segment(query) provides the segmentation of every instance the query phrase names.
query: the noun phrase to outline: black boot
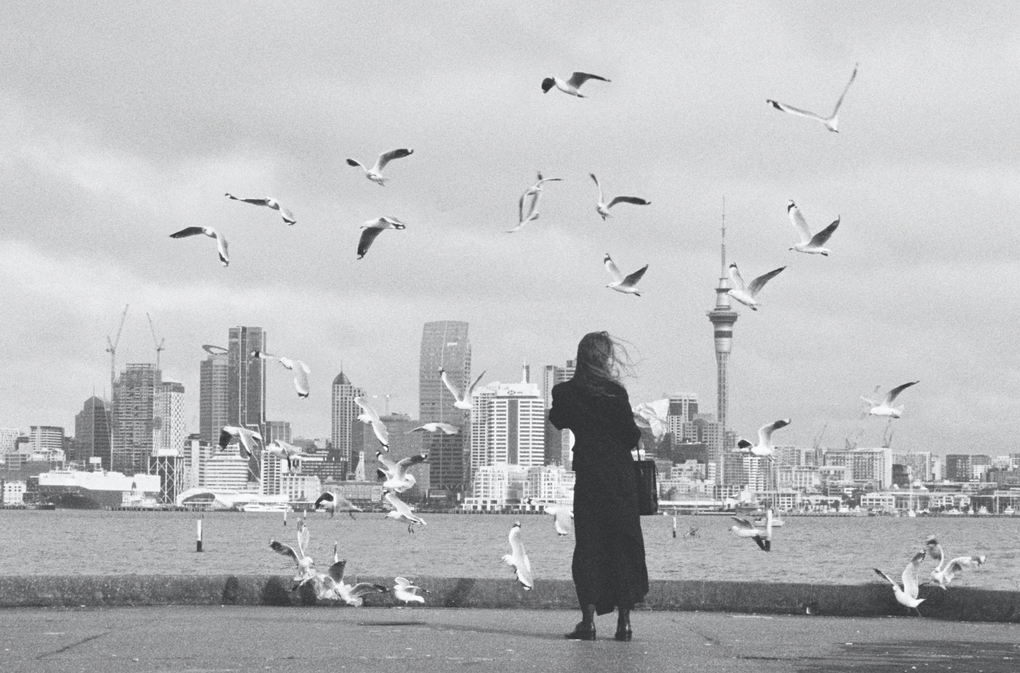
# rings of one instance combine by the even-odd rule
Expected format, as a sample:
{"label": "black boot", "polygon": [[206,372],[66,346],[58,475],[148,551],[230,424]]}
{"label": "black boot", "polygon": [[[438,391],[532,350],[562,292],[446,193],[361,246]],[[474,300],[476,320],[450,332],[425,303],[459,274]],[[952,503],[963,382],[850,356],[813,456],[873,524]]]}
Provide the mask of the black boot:
{"label": "black boot", "polygon": [[582,621],[578,623],[573,631],[565,635],[566,639],[593,641],[596,639],[596,632],[594,622],[595,605],[582,606]]}
{"label": "black boot", "polygon": [[617,629],[614,638],[618,641],[628,641],[632,640],[632,630],[630,622],[630,608],[618,608],[618,618]]}

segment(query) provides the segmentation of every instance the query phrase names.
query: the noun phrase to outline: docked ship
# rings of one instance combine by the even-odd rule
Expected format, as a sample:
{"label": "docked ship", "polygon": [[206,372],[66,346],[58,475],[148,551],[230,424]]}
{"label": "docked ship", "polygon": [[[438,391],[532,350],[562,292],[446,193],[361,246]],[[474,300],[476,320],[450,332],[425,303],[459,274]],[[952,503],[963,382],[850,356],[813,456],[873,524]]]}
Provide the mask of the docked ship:
{"label": "docked ship", "polygon": [[154,501],[160,490],[160,479],[158,475],[139,474],[131,476],[119,472],[99,471],[57,470],[38,474],[40,500],[54,504],[57,508],[80,509],[110,509],[145,502]]}

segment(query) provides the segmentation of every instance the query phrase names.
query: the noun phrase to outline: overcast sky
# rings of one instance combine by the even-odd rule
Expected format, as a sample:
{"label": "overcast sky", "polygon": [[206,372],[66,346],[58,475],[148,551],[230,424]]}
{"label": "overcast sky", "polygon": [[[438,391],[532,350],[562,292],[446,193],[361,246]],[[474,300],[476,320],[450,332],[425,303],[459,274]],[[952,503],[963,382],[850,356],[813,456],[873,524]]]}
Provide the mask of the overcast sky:
{"label": "overcast sky", "polygon": [[[447,319],[469,321],[475,374],[488,370],[483,382],[519,380],[521,364],[564,364],[585,332],[606,329],[630,343],[635,375],[625,381],[635,404],[677,391],[697,392],[706,411],[715,411],[715,360],[709,319],[720,272],[719,230],[725,196],[729,261],[738,262],[745,279],[788,265],[760,294],[760,311],[738,307],[730,369],[730,426],[742,436],[779,417],[793,419],[775,441],[810,445],[825,427],[822,445],[879,445],[887,422],[861,418],[860,395],[919,379],[900,399],[907,410],[894,424],[893,450],[999,453],[1017,450],[1020,380],[1016,335],[1020,196],[1020,7],[1010,3],[790,3],[648,2],[356,2],[134,3],[8,3],[4,9],[7,39],[0,42],[0,179],[5,207],[0,234],[0,426],[62,425],[70,435],[85,398],[109,389],[107,342],[128,303],[117,366],[156,359],[146,312],[165,341],[163,376],[185,384],[187,429],[197,432],[201,344],[226,344],[231,325],[264,326],[270,352],[304,360],[311,368],[312,396],[298,400],[288,371],[269,362],[267,417],[291,422],[295,436],[328,437],[331,381],[341,368],[371,395],[392,395],[391,410],[417,414],[418,357],[423,322]],[[798,240],[785,211],[793,198],[815,231],[841,216],[828,258],[788,251]],[[839,134],[766,106],[767,97],[828,114],[857,62],[860,72],[841,109]],[[539,171],[564,181],[546,186],[537,220],[511,236],[519,196]],[[344,163],[400,147],[415,151],[386,168],[392,182],[381,188]],[[611,292],[601,258],[608,252],[626,274],[648,263],[641,298]],[[540,90],[542,78],[576,69],[611,79],[584,85],[585,99]],[[360,224],[383,214],[401,218],[408,229],[383,232],[363,260],[355,260]],[[229,239],[231,264],[223,269],[208,238],[173,240],[168,234],[190,225],[215,226]],[[594,172],[608,194],[644,196],[651,206],[616,206],[606,223],[596,214]],[[274,211],[228,200],[223,193],[280,199],[299,220],[288,228]]]}

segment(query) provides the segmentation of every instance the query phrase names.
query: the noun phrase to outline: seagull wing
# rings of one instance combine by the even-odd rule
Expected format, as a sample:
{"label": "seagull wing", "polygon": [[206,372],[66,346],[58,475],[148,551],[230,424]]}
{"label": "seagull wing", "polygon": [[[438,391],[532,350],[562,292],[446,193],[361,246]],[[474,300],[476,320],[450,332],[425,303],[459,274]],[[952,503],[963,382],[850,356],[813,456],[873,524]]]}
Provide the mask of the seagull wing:
{"label": "seagull wing", "polygon": [[612,199],[607,206],[608,209],[619,203],[627,203],[637,205],[648,205],[651,203],[643,198],[628,196],[617,196]]}
{"label": "seagull wing", "polygon": [[170,234],[170,238],[183,238],[198,235],[204,235],[212,237],[215,237],[215,234],[209,232],[215,231],[209,228],[198,226],[191,226],[180,230],[174,233]]}
{"label": "seagull wing", "polygon": [[753,297],[761,290],[768,281],[777,275],[786,268],[785,266],[773,270],[754,279],[747,288],[747,292]]}
{"label": "seagull wing", "polygon": [[363,258],[374,241],[382,231],[382,228],[374,226],[368,226],[363,229],[359,241],[357,252],[357,258],[359,259]]}
{"label": "seagull wing", "polygon": [[279,204],[279,208],[282,218],[286,224],[291,225],[295,224],[296,220],[293,215],[293,212]]}
{"label": "seagull wing", "polygon": [[310,392],[308,375],[310,372],[309,368],[300,360],[293,361],[295,366],[287,369],[293,369],[294,373],[294,385],[299,397],[303,398],[308,397]]}
{"label": "seagull wing", "polygon": [[599,194],[598,201],[600,204],[604,202],[604,197],[602,189],[600,184],[596,176],[592,173],[589,173],[590,177],[595,183],[598,189]]}
{"label": "seagull wing", "polygon": [[812,240],[812,235],[804,217],[795,203],[791,200],[788,207],[788,212],[791,222],[797,231],[802,243],[807,243]]}
{"label": "seagull wing", "polygon": [[328,491],[323,493],[314,501],[313,506],[317,508],[324,503],[328,503],[336,506],[336,498],[332,492],[328,492]]}
{"label": "seagull wing", "polygon": [[731,519],[736,522],[737,527],[750,531],[756,529],[753,523],[748,520],[741,517],[731,516]]}
{"label": "seagull wing", "polygon": [[825,244],[840,224],[840,219],[838,216],[837,219],[831,223],[826,227],[817,233],[810,239],[809,244],[812,246],[821,246]]}
{"label": "seagull wing", "polygon": [[381,585],[370,583],[359,583],[350,588],[350,595],[354,597],[361,597],[370,593],[388,593],[389,589]]}
{"label": "seagull wing", "polygon": [[624,277],[608,253],[604,256],[604,264],[606,269],[616,283],[621,283],[624,281]]}
{"label": "seagull wing", "polygon": [[768,99],[766,102],[776,109],[793,115],[807,118],[825,123],[830,120],[829,119],[812,112],[791,106],[774,100]]}
{"label": "seagull wing", "polygon": [[346,161],[347,164],[353,167],[357,167],[363,170],[367,171],[366,167],[356,160],[349,158]]}
{"label": "seagull wing", "polygon": [[728,269],[731,282],[733,285],[733,289],[739,291],[746,291],[745,284],[739,271],[735,264],[731,264]]}
{"label": "seagull wing", "polygon": [[629,275],[626,277],[621,285],[628,287],[633,287],[644,275],[648,267],[647,263],[645,266]]}
{"label": "seagull wing", "polygon": [[888,392],[884,401],[884,404],[891,405],[899,394],[905,389],[920,382],[918,381],[913,381],[895,387]]}
{"label": "seagull wing", "polygon": [[474,390],[482,378],[486,373],[484,370],[482,373],[478,375],[468,388],[467,395],[467,399],[469,399]]}
{"label": "seagull wing", "polygon": [[912,598],[917,598],[919,589],[917,578],[917,571],[926,554],[923,550],[914,555],[914,556],[904,569],[902,577],[904,592]]}
{"label": "seagull wing", "polygon": [[600,76],[588,73],[574,71],[567,82],[568,84],[576,88],[580,86],[590,79],[592,79],[609,82],[610,80]]}
{"label": "seagull wing", "polygon": [[395,465],[397,472],[397,477],[403,480],[409,468],[427,461],[428,454],[420,454],[418,455],[410,456],[398,461]]}
{"label": "seagull wing", "polygon": [[890,577],[885,573],[877,568],[873,568],[873,571],[881,577],[888,581],[894,588],[898,588],[899,585]]}
{"label": "seagull wing", "polygon": [[928,555],[935,561],[937,565],[934,572],[941,572],[945,566],[945,558],[942,547],[933,535],[926,540],[926,550]]}
{"label": "seagull wing", "polygon": [[346,563],[346,560],[340,560],[333,563],[328,570],[328,574],[334,581],[338,583],[342,582],[344,575]]}
{"label": "seagull wing", "polygon": [[953,559],[948,565],[945,574],[944,582],[949,583],[956,575],[962,572],[966,567],[982,565],[985,562],[986,556],[967,556]]}
{"label": "seagull wing", "polygon": [[271,539],[270,546],[273,550],[282,555],[291,557],[297,564],[300,558],[293,548],[287,545]]}
{"label": "seagull wing", "polygon": [[839,109],[843,102],[845,96],[856,77],[858,70],[858,64],[856,64],[850,78],[837,102],[836,103],[832,115],[834,118],[838,113]]}
{"label": "seagull wing", "polygon": [[445,370],[441,370],[441,379],[444,384],[449,391],[457,401],[461,401],[465,398],[462,398],[460,392],[456,387],[451,381],[448,376]]}
{"label": "seagull wing", "polygon": [[413,150],[403,149],[398,149],[385,152],[380,154],[373,168],[376,173],[381,172],[391,160],[406,157],[413,153]]}
{"label": "seagull wing", "polygon": [[310,539],[310,529],[302,522],[300,522],[298,528],[297,536],[298,544],[298,548],[302,558],[306,557]]}
{"label": "seagull wing", "polygon": [[771,436],[774,430],[784,427],[790,423],[790,419],[781,419],[769,424],[763,425],[758,432],[760,443],[766,445],[771,441]]}
{"label": "seagull wing", "polygon": [[397,463],[392,460],[384,453],[380,451],[376,453],[377,459],[383,466],[383,470],[386,472],[388,477],[397,476],[398,467]]}

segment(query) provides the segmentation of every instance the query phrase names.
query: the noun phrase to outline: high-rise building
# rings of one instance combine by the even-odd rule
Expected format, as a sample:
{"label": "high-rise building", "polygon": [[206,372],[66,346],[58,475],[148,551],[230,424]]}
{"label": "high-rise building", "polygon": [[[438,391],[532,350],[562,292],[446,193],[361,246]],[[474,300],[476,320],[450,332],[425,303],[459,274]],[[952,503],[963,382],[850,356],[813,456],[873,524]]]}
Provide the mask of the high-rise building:
{"label": "high-rise building", "polygon": [[114,387],[113,406],[114,435],[111,450],[111,469],[125,474],[146,473],[152,452],[153,432],[154,393],[161,383],[160,374],[152,363],[126,364],[126,369],[120,374]]}
{"label": "high-rise building", "polygon": [[545,464],[544,438],[545,434],[545,405],[539,394],[539,386],[523,381],[518,383],[503,384],[498,382],[476,389],[472,399],[472,411],[470,449],[470,467],[472,475],[479,467],[501,463],[531,467]]}
{"label": "high-rise building", "polygon": [[182,383],[170,381],[162,381],[156,388],[154,403],[152,426],[153,430],[153,455],[181,455],[184,449],[184,442],[186,437],[184,415],[184,397],[185,389]]}
{"label": "high-rise building", "polygon": [[111,414],[109,402],[93,395],[84,403],[82,411],[75,415],[75,438],[76,452],[72,459],[87,464],[90,458],[100,458],[102,469],[111,470]]}
{"label": "high-rise building", "polygon": [[17,438],[22,435],[20,429],[16,428],[12,428],[0,427],[0,455],[14,452]]}
{"label": "high-rise building", "polygon": [[471,383],[471,347],[468,337],[468,323],[459,321],[435,321],[424,324],[420,355],[419,390],[419,422],[448,422],[461,428],[460,434],[429,433],[423,440],[423,451],[429,453],[431,489],[442,489],[463,494],[468,480],[466,453],[468,449],[469,415],[467,411],[454,407],[455,399],[440,378],[442,368],[452,384],[464,392]]}
{"label": "high-rise building", "polygon": [[945,476],[949,481],[962,482],[971,481],[973,473],[970,454],[947,454],[945,457]]}
{"label": "high-rise building", "polygon": [[266,420],[264,425],[263,432],[263,438],[266,445],[277,440],[289,443],[292,443],[292,433],[290,421],[270,421]]}
{"label": "high-rise building", "polygon": [[65,460],[64,447],[64,428],[56,426],[30,426],[30,435],[33,454],[44,460],[61,461]]}
{"label": "high-rise building", "polygon": [[227,352],[216,352],[209,355],[200,365],[200,385],[199,436],[202,441],[212,444],[218,441],[220,431],[224,425],[228,425],[228,417],[230,378]]}
{"label": "high-rise building", "polygon": [[[546,420],[544,425],[545,457],[545,465],[560,465],[570,470],[571,460],[570,451],[573,444],[571,431],[558,429]],[[546,417],[552,404],[552,389],[555,385],[572,379],[576,369],[575,360],[567,359],[564,367],[553,365],[546,365],[543,372],[542,398],[544,402]]]}
{"label": "high-rise building", "polygon": [[725,234],[725,213],[722,222],[721,275],[716,290],[716,305],[707,315],[713,326],[717,369],[717,420],[721,429],[716,443],[709,445],[712,456],[712,462],[721,463],[721,456],[729,447],[725,445],[725,441],[728,418],[728,360],[731,349],[733,327],[739,314],[731,308],[728,292],[730,288],[726,263]]}
{"label": "high-rise building", "polygon": [[334,379],[332,385],[331,426],[331,438],[333,449],[345,466],[353,465],[352,458],[363,450],[365,424],[357,419],[360,409],[353,399],[365,394],[364,390],[353,385],[342,370]]}
{"label": "high-rise building", "polygon": [[699,413],[698,398],[697,393],[686,393],[680,392],[669,395],[669,408],[667,416],[667,432],[672,433],[675,440],[683,439],[683,424],[692,422]]}
{"label": "high-rise building", "polygon": [[240,326],[229,329],[228,357],[228,399],[227,424],[231,425],[262,429],[265,421],[265,369],[266,359],[251,357],[254,350],[266,351],[266,336],[261,327]]}

